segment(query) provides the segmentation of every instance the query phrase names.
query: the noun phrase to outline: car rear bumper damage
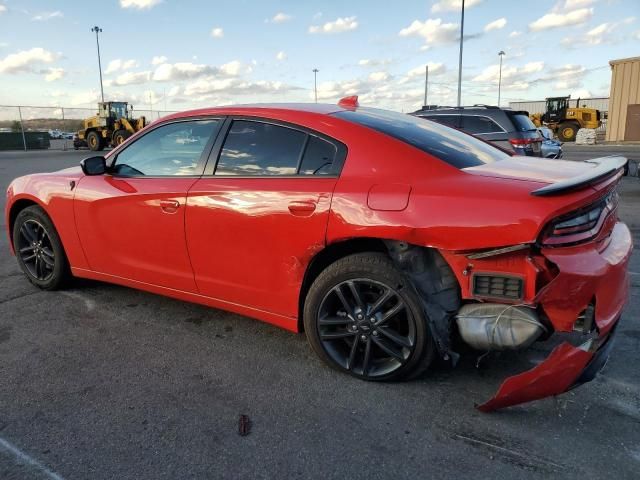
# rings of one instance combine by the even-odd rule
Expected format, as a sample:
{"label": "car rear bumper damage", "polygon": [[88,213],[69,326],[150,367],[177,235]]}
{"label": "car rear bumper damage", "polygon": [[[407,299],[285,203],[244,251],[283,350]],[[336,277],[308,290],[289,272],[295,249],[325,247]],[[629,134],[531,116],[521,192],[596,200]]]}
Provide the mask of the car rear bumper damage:
{"label": "car rear bumper damage", "polygon": [[[495,266],[528,262],[535,266],[535,272],[528,272],[523,279],[523,297],[510,305],[502,303],[490,303],[474,297],[474,287],[462,284],[463,298],[481,300],[482,303],[468,303],[461,308],[456,318],[459,332],[464,341],[478,350],[517,350],[526,348],[539,339],[555,346],[562,337],[572,340],[562,342],[553,349],[547,358],[530,370],[506,378],[493,398],[478,406],[481,411],[486,412],[563,393],[581,384],[592,380],[605,364],[613,345],[613,333],[629,295],[629,281],[627,268],[633,247],[631,233],[625,224],[619,222],[614,224],[608,234],[584,244],[552,248],[542,248],[537,255],[524,251],[515,251],[495,258]],[[488,268],[488,260],[474,260],[474,268]],[[537,283],[532,293],[531,285]],[[538,284],[541,277],[546,280]],[[471,277],[468,284],[474,284]]]}

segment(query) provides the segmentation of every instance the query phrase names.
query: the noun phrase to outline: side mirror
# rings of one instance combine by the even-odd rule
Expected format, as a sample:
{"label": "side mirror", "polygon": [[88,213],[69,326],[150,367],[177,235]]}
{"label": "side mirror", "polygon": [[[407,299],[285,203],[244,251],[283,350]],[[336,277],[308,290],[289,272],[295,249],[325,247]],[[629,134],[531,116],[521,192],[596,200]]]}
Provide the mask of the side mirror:
{"label": "side mirror", "polygon": [[87,158],[83,159],[80,163],[83,173],[88,176],[94,176],[101,175],[105,174],[107,170],[105,157],[101,156],[94,156]]}

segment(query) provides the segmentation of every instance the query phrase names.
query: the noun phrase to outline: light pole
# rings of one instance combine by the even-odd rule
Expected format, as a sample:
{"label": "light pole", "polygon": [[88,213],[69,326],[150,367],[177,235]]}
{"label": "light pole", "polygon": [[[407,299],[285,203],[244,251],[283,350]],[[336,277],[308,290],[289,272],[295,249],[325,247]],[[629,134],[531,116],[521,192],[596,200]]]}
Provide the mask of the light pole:
{"label": "light pole", "polygon": [[498,96],[498,107],[500,106],[501,94],[501,77],[502,67],[503,57],[505,54],[505,52],[501,50],[498,55],[499,55],[500,59],[499,75]]}
{"label": "light pole", "polygon": [[427,105],[428,93],[428,81],[429,67],[427,63],[425,73],[425,84],[424,101],[423,106],[424,104],[424,108],[426,108],[428,104]]}
{"label": "light pole", "polygon": [[95,32],[96,36],[96,40],[98,57],[100,80],[101,95],[102,101],[103,102],[104,102],[104,98],[103,85],[102,76],[101,63],[100,54],[99,41],[98,34],[102,32],[102,29],[97,26],[94,26],[90,31]]}
{"label": "light pole", "polygon": [[320,71],[316,68],[315,68],[312,70],[314,74],[314,86],[315,98],[315,102],[316,104],[318,100],[317,91],[317,73]]}
{"label": "light pole", "polygon": [[460,34],[459,57],[459,64],[458,83],[457,106],[460,107],[461,105],[461,91],[462,69],[463,50],[464,32],[464,18],[465,0],[462,0],[461,11],[461,21]]}

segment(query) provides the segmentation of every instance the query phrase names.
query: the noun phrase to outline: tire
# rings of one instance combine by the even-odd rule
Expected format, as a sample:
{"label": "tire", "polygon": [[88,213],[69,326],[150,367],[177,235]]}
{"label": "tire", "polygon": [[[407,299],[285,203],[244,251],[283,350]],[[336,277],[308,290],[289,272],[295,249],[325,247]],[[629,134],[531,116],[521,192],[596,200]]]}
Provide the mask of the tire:
{"label": "tire", "polygon": [[558,137],[561,141],[566,142],[571,142],[575,141],[578,129],[578,126],[573,123],[563,123],[559,125],[558,132]]}
{"label": "tire", "polygon": [[104,147],[104,143],[102,137],[95,131],[90,131],[86,137],[87,145],[91,151],[101,151]]}
{"label": "tire", "polygon": [[113,146],[116,147],[123,143],[126,139],[130,137],[132,135],[127,130],[121,129],[115,132],[113,136]]}
{"label": "tire", "polygon": [[[30,206],[19,212],[13,225],[13,242],[19,266],[30,282],[43,290],[54,290],[62,288],[71,278],[69,264],[59,236],[51,220],[42,208],[38,206]],[[36,256],[33,263],[28,259],[32,255]],[[34,241],[41,243],[34,248]],[[36,235],[30,237],[28,233]]]}
{"label": "tire", "polygon": [[[361,379],[371,381],[392,381],[404,379],[419,367],[421,371],[434,361],[435,345],[424,316],[420,301],[406,276],[396,269],[391,259],[385,254],[372,252],[355,254],[339,259],[324,270],[313,283],[305,299],[303,318],[306,334],[311,347],[320,358],[331,367]],[[390,298],[376,307],[377,302],[384,298],[384,292],[388,292]],[[339,289],[350,308],[350,313],[338,294]],[[361,302],[357,301],[352,289],[356,289]],[[398,311],[385,320],[385,316],[394,310]],[[369,362],[365,362],[369,350]],[[357,307],[360,302],[365,309]]]}

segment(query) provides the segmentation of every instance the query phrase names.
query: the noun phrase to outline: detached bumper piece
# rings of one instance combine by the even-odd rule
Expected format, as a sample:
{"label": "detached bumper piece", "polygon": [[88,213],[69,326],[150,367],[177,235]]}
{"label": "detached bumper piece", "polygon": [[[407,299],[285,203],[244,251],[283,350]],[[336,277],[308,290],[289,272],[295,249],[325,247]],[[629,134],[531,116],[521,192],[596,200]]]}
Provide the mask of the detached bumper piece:
{"label": "detached bumper piece", "polygon": [[502,384],[493,398],[477,407],[481,412],[489,412],[499,409],[563,393],[584,383],[591,381],[607,362],[613,343],[613,331],[604,337],[590,340],[577,347],[565,342],[556,347],[544,361],[535,367],[523,373],[507,378]]}

